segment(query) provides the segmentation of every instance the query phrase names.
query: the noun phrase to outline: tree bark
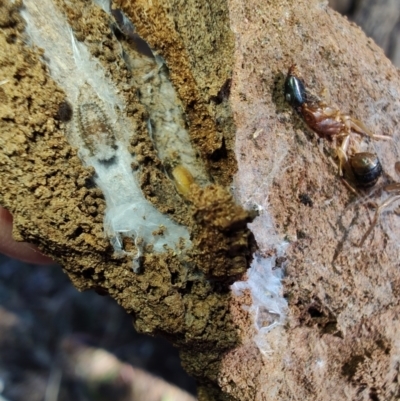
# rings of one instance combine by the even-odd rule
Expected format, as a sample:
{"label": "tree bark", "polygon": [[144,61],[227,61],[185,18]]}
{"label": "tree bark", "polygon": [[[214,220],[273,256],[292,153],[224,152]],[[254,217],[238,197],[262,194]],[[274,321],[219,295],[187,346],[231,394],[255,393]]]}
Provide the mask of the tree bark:
{"label": "tree bark", "polygon": [[[36,37],[29,28],[32,16],[28,0],[23,20],[17,3],[1,2],[1,46],[4,50],[0,63],[2,82],[0,174],[0,202],[14,214],[14,237],[32,242],[60,262],[78,289],[94,288],[110,294],[133,316],[138,331],[164,335],[180,348],[184,366],[199,381],[199,399],[264,400],[398,399],[399,268],[398,215],[386,210],[363,247],[357,245],[374,217],[366,199],[381,203],[386,197],[382,184],[397,181],[394,165],[399,158],[397,150],[400,82],[398,72],[377,46],[360,29],[319,1],[172,1],[117,0],[112,5],[118,12],[107,10],[107,2],[75,0],[70,3],[54,0],[47,8],[54,5],[73,30],[78,44],[88,48],[89,59],[97,63],[92,76],[104,69],[104,80],[116,87],[121,107],[110,107],[103,97],[108,88],[93,87],[90,74],[84,83],[71,88],[81,78],[74,66],[75,80],[56,73],[56,58],[48,60],[52,45],[67,49],[66,33],[46,42],[44,35],[59,35],[43,26]],[[107,168],[106,152],[120,152],[120,134],[115,127],[126,120],[134,132],[128,150],[135,158],[132,169],[144,198],[160,213],[189,231],[191,245],[155,251],[156,245],[122,235],[119,254],[102,224],[110,208],[107,191],[96,187],[100,172],[88,166],[96,147],[88,127],[83,137],[77,128],[89,92],[105,117],[97,123],[116,137],[114,145],[103,141],[101,166]],[[336,104],[342,113],[362,121],[373,133],[390,136],[392,141],[375,141],[361,136],[354,139],[358,149],[376,152],[385,172],[377,186],[357,197],[339,180],[333,154],[334,144],[319,141],[284,99],[284,82],[289,66],[296,64],[307,86],[313,92],[329,92],[330,104]],[[144,82],[138,84],[138,63],[149,49],[166,61],[159,66],[173,84],[192,146],[206,173],[185,174],[179,187],[173,173],[180,154],[162,158],[153,110],[145,101]],[[44,48],[44,54],[28,45],[23,32],[27,23],[30,38],[43,38],[33,45]],[[80,61],[65,50],[61,65]],[[73,113],[69,118],[62,112],[69,103]],[[163,235],[161,224],[154,236]],[[132,269],[132,258],[137,264],[136,273]],[[278,272],[285,274],[281,285]]]}

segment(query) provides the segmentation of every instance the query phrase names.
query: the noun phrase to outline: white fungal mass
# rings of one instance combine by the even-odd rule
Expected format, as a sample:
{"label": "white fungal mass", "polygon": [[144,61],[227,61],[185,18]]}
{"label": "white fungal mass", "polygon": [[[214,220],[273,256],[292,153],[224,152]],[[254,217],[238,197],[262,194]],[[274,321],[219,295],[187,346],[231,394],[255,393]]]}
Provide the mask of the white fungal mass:
{"label": "white fungal mass", "polygon": [[[21,12],[27,23],[27,32],[33,44],[44,49],[44,61],[48,64],[51,75],[65,92],[69,103],[75,105],[73,121],[68,124],[68,140],[71,145],[79,149],[78,153],[83,163],[95,169],[95,183],[102,189],[106,201],[105,230],[116,252],[122,255],[126,254],[123,245],[123,237],[132,238],[137,248],[132,252],[134,270],[138,269],[140,257],[144,250],[144,245],[151,244],[154,252],[165,252],[166,247],[179,252],[191,246],[188,229],[174,222],[167,216],[159,212],[143,195],[136,176],[131,167],[132,163],[136,163],[135,157],[128,150],[135,128],[124,112],[126,106],[115,85],[110,79],[101,65],[90,53],[84,43],[76,41],[73,33],[64,16],[55,6],[52,0],[24,0],[24,7]],[[153,235],[153,231],[163,227],[163,235]],[[109,7],[102,7],[110,13]],[[167,101],[174,102],[176,98],[172,98]],[[184,146],[191,146],[189,141]],[[102,6],[109,3],[103,1]]]}

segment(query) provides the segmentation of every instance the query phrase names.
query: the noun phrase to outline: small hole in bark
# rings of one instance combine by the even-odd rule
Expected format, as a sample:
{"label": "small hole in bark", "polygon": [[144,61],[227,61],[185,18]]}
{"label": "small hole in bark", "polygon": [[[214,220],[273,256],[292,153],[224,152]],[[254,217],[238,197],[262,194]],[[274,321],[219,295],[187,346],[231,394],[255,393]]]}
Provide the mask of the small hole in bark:
{"label": "small hole in bark", "polygon": [[213,96],[209,99],[218,105],[222,103],[223,101],[228,99],[230,95],[231,85],[232,81],[229,77],[222,86],[217,95],[218,96]]}
{"label": "small hole in bark", "polygon": [[89,279],[93,277],[91,276],[93,276],[95,272],[93,268],[89,268],[87,269],[82,272],[82,276],[86,279]]}
{"label": "small hole in bark", "polygon": [[89,189],[96,188],[96,185],[94,179],[92,177],[88,177],[90,178],[85,179],[85,183],[84,184],[85,188]]}
{"label": "small hole in bark", "polygon": [[17,36],[15,34],[12,34],[8,35],[6,39],[7,43],[12,44],[16,42]]}
{"label": "small hole in bark", "polygon": [[343,376],[347,376],[350,381],[357,371],[358,365],[364,361],[365,357],[361,355],[355,355],[347,362],[342,366],[342,368],[341,372]]}
{"label": "small hole in bark", "polygon": [[308,310],[309,315],[313,318],[317,318],[322,317],[324,316],[323,312],[322,312],[314,306],[310,306]]}
{"label": "small hole in bark", "polygon": [[380,401],[379,397],[378,396],[376,388],[371,388],[370,391],[369,396],[370,400],[375,401]]}
{"label": "small hole in bark", "polygon": [[179,278],[179,273],[177,272],[173,272],[175,273],[171,273],[171,284],[175,284],[177,283]]}
{"label": "small hole in bark", "polygon": [[300,230],[297,230],[296,233],[297,237],[299,240],[304,239],[308,238],[307,237],[307,235],[304,231]]}
{"label": "small hole in bark", "polygon": [[313,206],[313,202],[309,195],[305,193],[303,193],[299,195],[299,198],[300,202],[306,206],[312,207]]}
{"label": "small hole in bark", "polygon": [[73,234],[74,237],[76,237],[80,236],[83,232],[83,231],[82,227],[78,226],[80,227],[77,227]]}
{"label": "small hole in bark", "polygon": [[218,161],[222,159],[226,159],[227,157],[227,152],[224,138],[223,137],[221,147],[212,153],[211,157],[210,157],[212,161]]}

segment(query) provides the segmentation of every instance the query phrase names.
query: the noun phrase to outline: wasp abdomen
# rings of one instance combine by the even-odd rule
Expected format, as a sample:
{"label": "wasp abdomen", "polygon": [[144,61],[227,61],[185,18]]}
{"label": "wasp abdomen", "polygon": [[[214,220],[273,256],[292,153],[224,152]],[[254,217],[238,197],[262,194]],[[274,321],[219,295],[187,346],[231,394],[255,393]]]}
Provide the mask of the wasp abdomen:
{"label": "wasp abdomen", "polygon": [[349,159],[349,163],[355,178],[356,184],[360,187],[370,187],[374,185],[382,174],[382,167],[380,162],[376,154],[367,152],[361,152],[355,154]]}

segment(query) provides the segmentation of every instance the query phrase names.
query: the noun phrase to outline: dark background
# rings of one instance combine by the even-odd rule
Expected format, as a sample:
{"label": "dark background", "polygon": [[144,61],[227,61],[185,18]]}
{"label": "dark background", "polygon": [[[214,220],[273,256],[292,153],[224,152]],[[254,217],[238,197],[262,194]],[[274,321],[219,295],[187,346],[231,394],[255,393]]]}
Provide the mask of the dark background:
{"label": "dark background", "polygon": [[[80,381],[67,367],[75,362],[62,345],[67,341],[82,344],[94,348],[102,348],[109,351],[122,361],[143,369],[163,378],[169,382],[194,393],[195,389],[194,381],[185,373],[180,365],[178,353],[167,341],[160,338],[154,338],[136,333],[133,327],[131,318],[109,296],[100,296],[93,291],[77,292],[59,266],[42,266],[26,264],[9,258],[0,254],[0,401],[2,395],[9,401],[30,401],[43,400],[50,373],[56,366],[62,369],[61,387],[59,400],[84,400],[99,399],[90,397],[85,390],[85,383]],[[113,397],[114,401],[120,397]]]}
{"label": "dark background", "polygon": [[397,67],[400,67],[400,0],[329,0],[330,6],[347,16],[351,20],[361,26],[368,36],[373,38],[378,45],[385,51],[385,53]]}

